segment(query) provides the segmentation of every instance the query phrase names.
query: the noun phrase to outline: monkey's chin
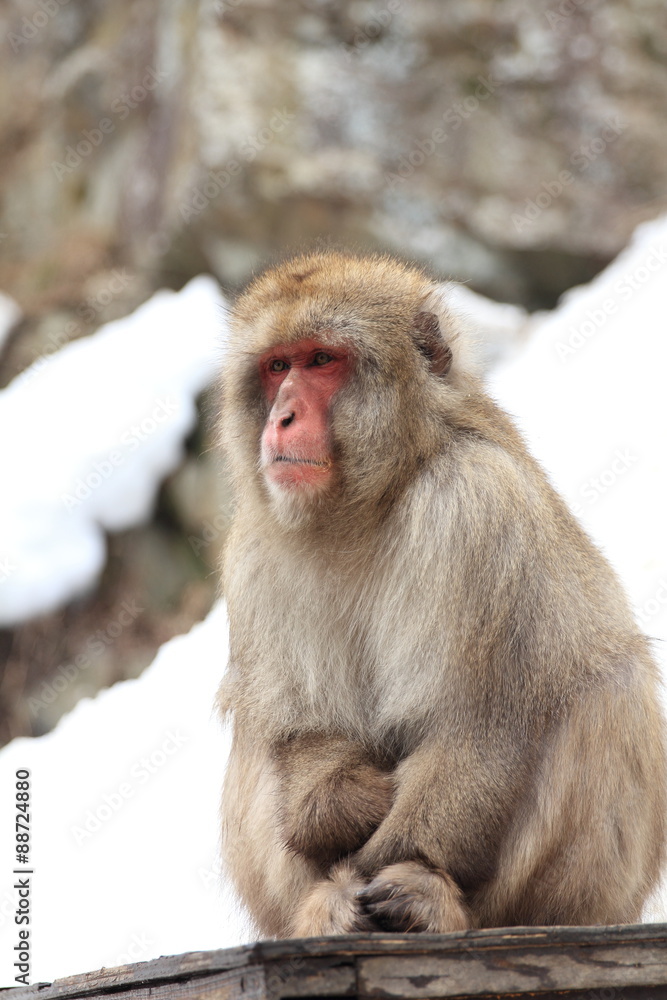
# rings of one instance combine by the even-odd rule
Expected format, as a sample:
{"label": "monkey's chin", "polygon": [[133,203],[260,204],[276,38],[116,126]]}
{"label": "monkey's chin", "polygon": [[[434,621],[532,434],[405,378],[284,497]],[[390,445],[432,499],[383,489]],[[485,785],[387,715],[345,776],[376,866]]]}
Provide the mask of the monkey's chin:
{"label": "monkey's chin", "polygon": [[302,493],[307,497],[313,497],[328,486],[332,475],[332,464],[327,461],[312,460],[280,457],[275,459],[265,467],[264,473],[268,485],[291,493]]}
{"label": "monkey's chin", "polygon": [[[314,474],[312,470],[304,475],[288,474],[270,475],[268,470],[274,468],[273,464],[263,473],[271,504],[271,509],[277,521],[286,528],[294,528],[301,527],[314,517],[328,493],[327,486],[331,477],[331,468],[317,470],[321,475]],[[294,466],[289,466],[294,472]]]}

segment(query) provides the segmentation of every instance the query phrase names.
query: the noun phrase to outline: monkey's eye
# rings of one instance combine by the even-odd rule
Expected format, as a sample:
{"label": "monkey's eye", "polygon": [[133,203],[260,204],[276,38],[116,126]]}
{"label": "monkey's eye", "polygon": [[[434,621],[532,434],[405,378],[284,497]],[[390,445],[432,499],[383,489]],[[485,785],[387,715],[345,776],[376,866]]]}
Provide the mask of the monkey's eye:
{"label": "monkey's eye", "polygon": [[269,370],[276,373],[286,371],[288,367],[288,363],[283,360],[279,359],[273,359],[269,364]]}
{"label": "monkey's eye", "polygon": [[323,351],[318,351],[314,356],[313,361],[313,365],[318,366],[325,365],[334,360],[332,356],[327,353]]}

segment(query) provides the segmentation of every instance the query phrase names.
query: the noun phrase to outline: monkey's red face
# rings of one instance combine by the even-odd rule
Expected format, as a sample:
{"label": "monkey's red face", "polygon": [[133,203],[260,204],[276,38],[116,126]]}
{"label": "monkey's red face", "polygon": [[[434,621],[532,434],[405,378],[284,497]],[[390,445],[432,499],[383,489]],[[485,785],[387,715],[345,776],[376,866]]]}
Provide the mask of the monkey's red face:
{"label": "monkey's red face", "polygon": [[262,467],[268,482],[280,488],[299,491],[325,488],[333,474],[333,459],[329,426],[329,415],[332,398],[344,382],[349,372],[350,358],[347,352],[339,348],[332,349],[314,340],[303,340],[296,343],[273,347],[260,358],[260,372],[265,394],[271,408],[262,436],[261,449]]}

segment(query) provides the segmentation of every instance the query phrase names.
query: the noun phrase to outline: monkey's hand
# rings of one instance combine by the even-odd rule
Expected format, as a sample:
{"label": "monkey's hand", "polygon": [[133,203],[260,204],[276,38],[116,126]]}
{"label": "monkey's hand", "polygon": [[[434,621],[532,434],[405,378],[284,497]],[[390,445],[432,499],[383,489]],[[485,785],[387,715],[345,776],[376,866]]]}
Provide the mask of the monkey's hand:
{"label": "monkey's hand", "polygon": [[393,778],[391,772],[383,770],[370,760],[366,749],[343,738],[311,733],[293,738],[275,750],[284,793],[281,814],[284,843],[289,849],[321,864],[330,864],[363,845],[389,812],[393,801]]}
{"label": "monkey's hand", "polygon": [[284,827],[285,840],[288,847],[308,858],[320,862],[332,862],[362,846],[381,822],[391,807],[393,791],[391,775],[376,768],[370,764],[360,764],[355,767],[333,771],[326,780],[295,802],[297,815],[285,816]]}
{"label": "monkey's hand", "polygon": [[377,926],[365,912],[359,900],[359,895],[364,885],[349,862],[343,861],[332,869],[327,878],[316,882],[304,898],[292,923],[291,936],[304,937],[366,932],[377,930]]}
{"label": "monkey's hand", "polygon": [[492,731],[486,738],[450,740],[446,742],[426,741],[399,763],[394,772],[395,794],[392,809],[369,839],[350,859],[361,876],[369,883],[360,898],[370,915],[386,930],[426,930],[439,933],[469,927],[471,923],[462,891],[473,891],[492,878],[501,843],[515,805],[522,774],[515,749],[502,740],[502,733]]}
{"label": "monkey's hand", "polygon": [[470,927],[470,916],[465,906],[461,892],[449,875],[441,870],[431,869],[416,861],[407,861],[384,867],[364,889],[359,892],[357,897],[363,908],[378,929],[393,932],[418,932],[439,933],[464,930]]}

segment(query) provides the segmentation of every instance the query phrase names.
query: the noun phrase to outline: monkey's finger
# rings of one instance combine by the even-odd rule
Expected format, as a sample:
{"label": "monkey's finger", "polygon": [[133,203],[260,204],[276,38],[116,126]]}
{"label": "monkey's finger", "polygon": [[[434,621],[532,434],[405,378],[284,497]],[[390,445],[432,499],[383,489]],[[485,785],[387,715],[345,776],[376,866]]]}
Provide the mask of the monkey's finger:
{"label": "monkey's finger", "polygon": [[418,932],[428,930],[428,923],[416,912],[419,907],[418,901],[406,895],[400,894],[380,902],[369,903],[364,906],[365,912],[369,915],[380,930],[387,932]]}
{"label": "monkey's finger", "polygon": [[416,900],[410,893],[404,891],[401,887],[379,876],[366,886],[358,893],[357,897],[365,912],[376,921],[382,931],[400,931],[404,932],[421,930],[425,929],[421,924],[415,912]]}
{"label": "monkey's finger", "polygon": [[464,904],[460,890],[445,872],[428,868],[420,862],[410,861],[388,866],[378,873],[372,881],[358,893],[358,901],[369,915],[386,931],[439,933],[451,930],[463,930],[470,926],[470,919]]}
{"label": "monkey's finger", "polygon": [[385,930],[373,917],[373,916],[364,909],[360,909],[351,919],[347,933],[367,933]]}
{"label": "monkey's finger", "polygon": [[363,905],[367,905],[386,901],[393,895],[401,893],[401,886],[379,875],[357,892],[356,895]]}

